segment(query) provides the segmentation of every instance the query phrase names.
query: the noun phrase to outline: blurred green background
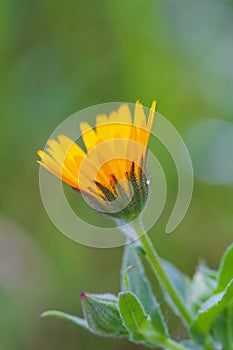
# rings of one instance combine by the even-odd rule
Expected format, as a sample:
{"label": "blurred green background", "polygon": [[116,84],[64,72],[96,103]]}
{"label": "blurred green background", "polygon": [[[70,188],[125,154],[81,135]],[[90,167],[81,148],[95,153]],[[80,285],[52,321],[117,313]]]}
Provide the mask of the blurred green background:
{"label": "blurred green background", "polygon": [[[122,249],[96,249],[78,245],[64,236],[53,226],[42,205],[39,190],[36,150],[44,146],[48,137],[61,121],[82,108],[99,103],[114,101],[124,101],[133,102],[139,98],[147,107],[154,98],[158,101],[157,111],[171,121],[185,139],[192,155],[196,177],[193,197],[188,213],[179,227],[169,236],[163,232],[177,193],[177,180],[175,168],[166,151],[158,145],[158,157],[166,170],[168,185],[168,195],[166,209],[158,223],[149,231],[160,254],[173,262],[186,274],[193,275],[198,259],[203,258],[213,268],[217,268],[220,257],[233,237],[232,199],[233,195],[233,125],[233,100],[232,96],[233,82],[233,1],[192,0],[127,0],[121,1],[61,0],[0,0],[1,95],[0,112],[1,123],[0,130],[0,306],[0,349],[6,350],[119,349],[134,349],[135,346],[125,341],[97,338],[64,321],[53,319],[39,320],[39,314],[46,309],[57,309],[81,315],[79,296],[80,291],[99,292],[118,292]],[[183,337],[180,332],[174,330],[176,338]]]}

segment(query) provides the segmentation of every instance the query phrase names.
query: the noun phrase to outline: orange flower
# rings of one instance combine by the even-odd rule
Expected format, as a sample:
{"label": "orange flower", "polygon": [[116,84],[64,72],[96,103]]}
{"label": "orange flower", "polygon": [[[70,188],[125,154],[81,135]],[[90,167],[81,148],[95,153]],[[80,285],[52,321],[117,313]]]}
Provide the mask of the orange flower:
{"label": "orange flower", "polygon": [[[133,121],[130,110],[127,104],[121,104],[117,111],[110,112],[109,116],[102,114],[97,116],[95,130],[86,122],[80,123],[80,127],[83,141],[87,150],[85,151],[71,139],[64,135],[58,136],[58,140],[50,139],[47,143],[47,147],[45,151],[39,150],[38,154],[41,159],[38,163],[68,184],[73,188],[82,192],[92,201],[96,210],[107,213],[111,213],[113,217],[122,217],[122,212],[121,207],[128,208],[127,212],[131,212],[131,217],[134,217],[144,205],[147,198],[148,190],[148,186],[145,174],[145,165],[148,142],[153,121],[156,102],[152,103],[147,121],[142,104],[137,101],[135,105],[134,116]],[[131,203],[131,207],[129,209],[127,201]],[[132,204],[134,200],[134,209],[132,212]]]}

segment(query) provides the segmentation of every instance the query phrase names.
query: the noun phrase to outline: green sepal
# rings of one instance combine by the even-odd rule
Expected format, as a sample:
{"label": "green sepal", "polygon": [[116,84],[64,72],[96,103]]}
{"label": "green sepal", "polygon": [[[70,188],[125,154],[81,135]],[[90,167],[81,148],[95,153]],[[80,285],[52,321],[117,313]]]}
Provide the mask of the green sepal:
{"label": "green sepal", "polygon": [[121,279],[121,288],[124,292],[130,290],[136,295],[143,306],[147,314],[149,314],[151,319],[151,323],[155,331],[164,335],[168,336],[168,330],[160,309],[160,307],[153,293],[150,282],[146,276],[144,268],[138,253],[139,251],[133,242],[125,246],[124,251],[122,262]]}
{"label": "green sepal", "polygon": [[222,258],[219,269],[218,274],[218,284],[216,292],[220,292],[224,290],[227,285],[233,278],[233,244],[231,244],[227,249]]}
{"label": "green sepal", "polygon": [[135,210],[141,211],[141,209],[143,205],[142,200],[143,200],[142,196],[142,192],[137,181],[137,179],[135,171],[135,164],[136,163],[132,162],[131,170],[130,171],[129,178],[133,188],[133,199],[132,199]]}
{"label": "green sepal", "polygon": [[105,336],[120,337],[127,335],[127,331],[123,325],[120,315],[119,310],[118,303],[118,299],[116,295],[110,294],[101,294],[81,293],[81,302],[85,319],[87,323],[89,328],[92,332],[101,336]]}
{"label": "green sepal", "polygon": [[[92,208],[99,214],[105,217],[107,216],[109,209],[108,205],[109,205],[110,202],[105,200],[102,196],[99,195],[97,198],[95,193],[93,193],[93,195],[87,193],[83,191],[82,194]],[[113,218],[115,214],[116,218],[118,216],[114,213],[112,213]]]}
{"label": "green sepal", "polygon": [[201,306],[191,326],[191,333],[194,339],[198,342],[204,344],[206,337],[211,326],[213,322],[221,313],[226,307],[232,306],[233,300],[233,278],[227,286],[224,291],[213,295],[204,303]]}
{"label": "green sepal", "polygon": [[94,181],[94,182],[99,189],[100,189],[107,201],[114,201],[116,198],[113,192],[108,189],[108,188],[97,181]]}
{"label": "green sepal", "polygon": [[150,180],[148,180],[148,175],[146,175],[145,170],[146,169],[145,166],[143,157],[142,156],[139,172],[139,185],[141,189],[142,193],[142,201],[145,202],[147,201],[148,195],[148,183],[150,183]]}
{"label": "green sepal", "polygon": [[131,222],[131,220],[136,218],[141,212],[145,205],[147,201],[148,193],[148,185],[146,176],[144,170],[140,169],[138,177],[135,170],[135,164],[133,161],[129,174],[127,171],[125,174],[125,179],[129,180],[129,184],[132,187],[130,192],[133,193],[128,194],[114,174],[112,174],[109,182],[110,188],[109,188],[97,181],[94,182],[97,188],[94,192],[90,187],[89,189],[91,193],[83,193],[84,197],[86,197],[89,203],[92,207],[96,211],[104,216],[122,220],[125,222]]}

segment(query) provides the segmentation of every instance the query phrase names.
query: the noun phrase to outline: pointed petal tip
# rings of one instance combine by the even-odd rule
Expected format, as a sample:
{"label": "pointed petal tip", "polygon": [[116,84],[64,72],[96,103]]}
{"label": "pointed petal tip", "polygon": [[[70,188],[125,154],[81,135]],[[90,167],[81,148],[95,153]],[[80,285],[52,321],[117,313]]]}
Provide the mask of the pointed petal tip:
{"label": "pointed petal tip", "polygon": [[36,150],[38,151],[36,152],[39,157],[42,158],[43,152],[41,149],[40,150]]}
{"label": "pointed petal tip", "polygon": [[150,108],[152,111],[156,111],[155,110],[157,104],[156,100],[153,100]]}
{"label": "pointed petal tip", "polygon": [[85,122],[81,122],[79,125],[80,129],[82,134],[87,132],[88,131],[93,129],[89,123]]}

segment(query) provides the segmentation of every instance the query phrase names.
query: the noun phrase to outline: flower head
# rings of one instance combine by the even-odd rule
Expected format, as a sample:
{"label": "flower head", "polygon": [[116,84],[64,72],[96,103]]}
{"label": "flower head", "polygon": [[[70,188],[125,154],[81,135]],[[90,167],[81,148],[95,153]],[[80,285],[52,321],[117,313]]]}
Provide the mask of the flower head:
{"label": "flower head", "polygon": [[88,123],[84,122],[80,123],[80,128],[86,151],[81,148],[78,144],[65,135],[58,136],[58,140],[52,139],[48,140],[45,151],[39,150],[38,154],[41,160],[37,162],[50,172],[83,194],[97,211],[112,217],[128,221],[136,217],[141,211],[145,205],[148,195],[148,182],[145,165],[146,161],[148,142],[153,121],[156,103],[154,101],[151,106],[149,115],[147,120],[141,103],[136,102],[133,119],[128,104],[121,104],[117,111],[113,111],[109,115],[103,114],[97,116],[95,128],[92,128]]}

